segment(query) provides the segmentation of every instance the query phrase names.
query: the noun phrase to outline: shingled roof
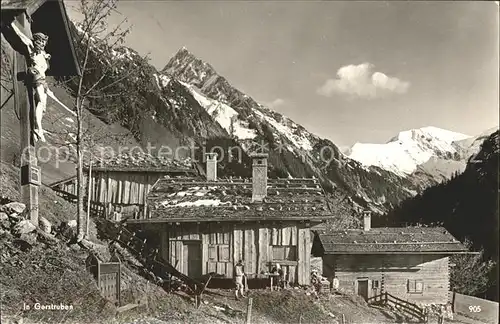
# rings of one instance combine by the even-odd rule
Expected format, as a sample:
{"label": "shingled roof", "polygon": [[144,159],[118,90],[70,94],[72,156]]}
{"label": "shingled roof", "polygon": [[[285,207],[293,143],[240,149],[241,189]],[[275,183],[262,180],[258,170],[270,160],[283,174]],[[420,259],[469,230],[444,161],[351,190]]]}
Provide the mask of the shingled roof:
{"label": "shingled roof", "polygon": [[464,252],[468,249],[457,240],[443,227],[399,227],[395,228],[373,228],[368,231],[358,230],[351,230],[332,232],[327,233],[323,232],[319,232],[314,243],[321,245],[320,249],[326,254],[377,254],[400,253],[449,253]]}
{"label": "shingled roof", "polygon": [[[165,158],[161,156],[156,156],[140,151],[127,151],[119,154],[98,156],[94,157],[92,168],[93,171],[111,171],[142,172],[157,172],[162,173],[167,171],[170,173],[178,172],[192,175],[197,174],[190,159],[179,160],[169,158]],[[88,169],[89,164],[86,160],[85,169]]]}
{"label": "shingled roof", "polygon": [[268,179],[267,197],[261,202],[252,202],[252,179],[233,178],[223,179],[216,181],[208,181],[202,178],[174,178],[164,177],[157,182],[148,195],[148,205],[151,211],[151,218],[146,221],[155,222],[231,221],[270,220],[302,220],[319,221],[333,217],[322,188],[317,179]]}

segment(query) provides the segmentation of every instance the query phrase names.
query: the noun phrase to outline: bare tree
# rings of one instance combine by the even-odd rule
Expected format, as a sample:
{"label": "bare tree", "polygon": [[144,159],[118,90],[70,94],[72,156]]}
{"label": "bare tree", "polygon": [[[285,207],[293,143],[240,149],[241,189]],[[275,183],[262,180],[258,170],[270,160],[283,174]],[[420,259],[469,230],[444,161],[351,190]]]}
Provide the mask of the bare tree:
{"label": "bare tree", "polygon": [[122,103],[116,98],[131,97],[124,80],[138,80],[141,73],[139,65],[127,64],[130,50],[121,46],[126,36],[130,31],[130,27],[124,28],[125,18],[118,26],[110,27],[107,20],[116,10],[118,0],[80,0],[78,4],[78,11],[82,16],[82,20],[76,24],[76,47],[81,69],[81,76],[65,80],[65,83],[73,93],[75,100],[74,110],[76,119],[76,136],[65,144],[74,144],[76,152],[78,209],[77,222],[77,242],[84,238],[87,226],[86,215],[84,210],[85,198],[84,160],[87,152],[91,160],[96,153],[94,149],[100,140],[99,135],[106,134],[92,127],[88,120],[91,113],[98,116],[108,123],[124,116]]}

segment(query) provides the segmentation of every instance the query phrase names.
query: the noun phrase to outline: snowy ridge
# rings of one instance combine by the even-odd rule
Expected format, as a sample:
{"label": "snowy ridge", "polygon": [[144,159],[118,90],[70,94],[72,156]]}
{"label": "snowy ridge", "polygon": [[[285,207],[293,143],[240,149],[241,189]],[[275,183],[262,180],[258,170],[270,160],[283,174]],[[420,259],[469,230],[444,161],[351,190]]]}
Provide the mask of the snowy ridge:
{"label": "snowy ridge", "polygon": [[472,137],[467,135],[446,130],[435,127],[423,127],[425,128],[416,129],[400,132],[397,137],[385,144],[373,144],[357,143],[352,147],[349,157],[367,166],[377,166],[397,174],[404,177],[412,173],[417,170],[418,166],[426,162],[433,157],[445,157],[449,159],[461,154],[454,144],[455,141],[460,141]]}
{"label": "snowy ridge", "polygon": [[153,74],[154,77],[156,81],[157,86],[161,89],[167,86],[169,83],[171,79],[166,76],[167,75],[159,74]]}
{"label": "snowy ridge", "polygon": [[234,109],[227,105],[216,100],[209,98],[204,95],[197,89],[193,86],[184,82],[179,82],[188,89],[197,101],[230,135],[233,135],[242,140],[255,138],[257,134],[255,130],[248,128],[248,123],[238,119],[238,114]]}
{"label": "snowy ridge", "polygon": [[476,136],[461,140],[453,142],[454,147],[459,151],[461,151],[463,156],[467,158],[474,154],[479,152],[481,148],[482,143],[492,134],[500,128],[494,127],[487,130]]}
{"label": "snowy ridge", "polygon": [[[292,144],[301,149],[306,151],[311,150],[313,147],[310,140],[305,136],[307,135],[299,131],[298,125],[291,121],[287,117],[283,116],[282,121],[280,122],[273,118],[269,116],[264,114],[257,110],[255,110],[256,115],[263,119],[273,126],[276,130],[287,138]],[[289,147],[288,147],[290,151],[294,151]],[[313,136],[309,132],[308,135]]]}

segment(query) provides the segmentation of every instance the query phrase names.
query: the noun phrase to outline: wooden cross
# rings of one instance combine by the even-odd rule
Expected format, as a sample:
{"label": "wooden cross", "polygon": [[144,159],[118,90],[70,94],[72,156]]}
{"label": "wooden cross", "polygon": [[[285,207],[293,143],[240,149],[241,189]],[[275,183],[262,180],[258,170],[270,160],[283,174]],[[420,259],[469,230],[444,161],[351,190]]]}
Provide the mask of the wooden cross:
{"label": "wooden cross", "polygon": [[[16,110],[20,112],[20,131],[21,171],[21,191],[22,201],[26,206],[29,218],[34,225],[38,226],[39,208],[39,187],[41,183],[41,173],[37,161],[33,129],[34,121],[34,99],[33,88],[27,82],[27,66],[26,53],[21,53],[17,51],[14,54],[13,75],[16,79],[14,82],[14,94]],[[17,26],[25,36],[31,39],[31,28],[29,20],[25,12],[19,15],[14,19]],[[23,85],[19,86],[19,82],[23,82]]]}

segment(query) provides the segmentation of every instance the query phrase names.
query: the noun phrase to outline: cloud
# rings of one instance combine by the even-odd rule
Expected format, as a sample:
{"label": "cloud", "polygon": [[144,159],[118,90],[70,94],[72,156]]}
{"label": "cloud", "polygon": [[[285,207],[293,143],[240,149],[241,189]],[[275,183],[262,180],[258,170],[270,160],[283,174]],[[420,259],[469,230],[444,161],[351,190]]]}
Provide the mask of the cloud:
{"label": "cloud", "polygon": [[349,65],[341,67],[337,72],[337,78],[333,79],[328,79],[321,87],[316,90],[319,95],[330,97],[335,93],[339,93],[371,99],[382,97],[392,93],[402,94],[407,92],[410,85],[410,83],[399,79],[395,77],[390,77],[381,72],[373,72],[374,66],[370,62],[357,65]]}
{"label": "cloud", "polygon": [[272,109],[282,105],[285,104],[285,100],[280,98],[278,98],[270,102],[265,103],[265,104],[267,107]]}

